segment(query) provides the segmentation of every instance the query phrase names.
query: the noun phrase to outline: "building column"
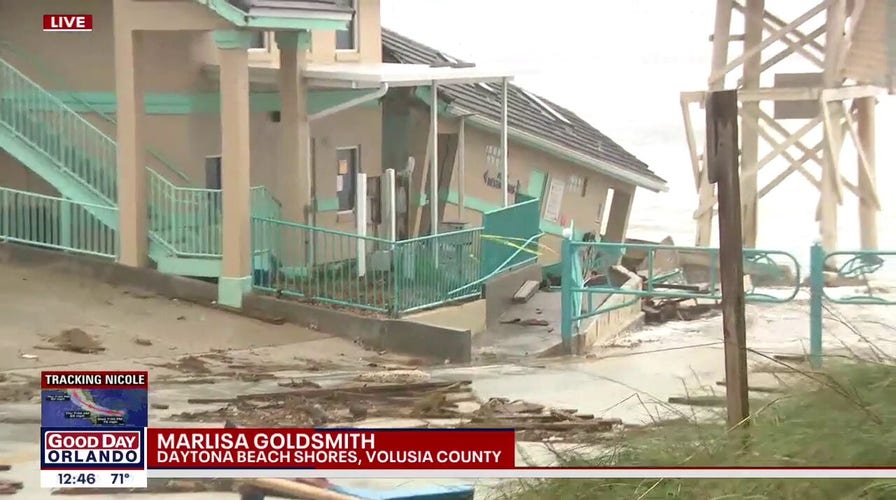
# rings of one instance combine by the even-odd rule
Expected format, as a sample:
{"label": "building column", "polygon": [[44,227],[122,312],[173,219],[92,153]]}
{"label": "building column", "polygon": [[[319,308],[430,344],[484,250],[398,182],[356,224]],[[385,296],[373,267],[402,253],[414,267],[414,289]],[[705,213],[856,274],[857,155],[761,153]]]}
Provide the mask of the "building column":
{"label": "building column", "polygon": [[252,289],[251,271],[250,136],[249,80],[248,71],[248,50],[250,43],[250,33],[245,31],[215,31],[214,38],[219,50],[222,147],[222,245],[223,251],[222,274],[219,280],[219,303],[231,307],[241,307],[243,296]]}
{"label": "building column", "polygon": [[[280,68],[278,74],[281,107],[280,120],[282,155],[281,164],[277,167],[278,197],[282,202],[284,219],[311,225],[312,201],[311,136],[307,107],[308,91],[303,72],[306,63],[307,51],[311,42],[311,34],[307,31],[294,31],[292,32],[277,32],[275,37],[279,50]],[[309,261],[311,253],[307,251],[311,244],[309,240],[312,236],[309,231],[303,231],[303,237],[307,239],[299,247],[281,248],[278,257],[292,265],[310,265]]]}
{"label": "building column", "polygon": [[127,0],[115,0],[113,6],[115,79],[117,106],[117,161],[118,165],[117,192],[117,201],[119,213],[119,263],[134,267],[146,267],[148,258],[148,215],[145,147],[143,141],[143,128],[145,113],[143,79],[140,73],[140,49],[142,45],[142,33],[131,30],[127,17]]}
{"label": "building column", "polygon": [[620,243],[624,242],[625,235],[633,201],[633,194],[624,192],[615,188],[609,209],[608,222],[603,241],[614,243]]}
{"label": "building column", "polygon": [[307,85],[302,73],[306,62],[307,50],[310,46],[311,34],[307,30],[296,32],[277,32],[275,38],[280,52],[279,89],[281,102],[280,125],[282,132],[282,164],[278,170],[277,178],[285,215],[289,218],[308,225],[312,193],[310,142],[310,128],[307,109]]}

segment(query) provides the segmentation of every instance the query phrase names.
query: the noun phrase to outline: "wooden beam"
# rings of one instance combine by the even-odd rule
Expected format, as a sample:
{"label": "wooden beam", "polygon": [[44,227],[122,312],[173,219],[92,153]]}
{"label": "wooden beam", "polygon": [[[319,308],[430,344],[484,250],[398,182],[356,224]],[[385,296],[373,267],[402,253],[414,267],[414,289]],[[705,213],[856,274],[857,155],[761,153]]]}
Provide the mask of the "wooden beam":
{"label": "wooden beam", "polygon": [[[759,194],[760,198],[764,196],[782,182],[794,172],[798,172],[806,178],[817,189],[821,189],[820,181],[813,176],[805,169],[804,165],[810,158],[810,153],[804,153],[802,157],[798,159],[794,159],[789,154],[781,155],[790,160],[791,164],[781,173],[761,189]],[[820,143],[810,151],[821,151],[824,145]]]}
{"label": "wooden beam", "polygon": [[729,431],[742,430],[749,426],[748,372],[747,365],[743,255],[740,190],[738,158],[738,110],[736,91],[712,92],[709,96],[707,108],[707,168],[710,173],[710,181],[718,183],[719,191],[719,256],[722,297],[723,331],[725,359],[727,415],[727,422]]}
{"label": "wooden beam", "polygon": [[846,34],[837,57],[837,61],[836,65],[841,75],[845,67],[850,48],[851,48],[856,29],[864,11],[866,0],[856,0],[852,11],[849,15],[850,21],[849,30]]}
{"label": "wooden beam", "polygon": [[809,132],[818,125],[822,121],[820,117],[809,121],[778,144],[757,163],[755,170],[757,171],[767,164],[780,154],[780,153],[798,142]]}
{"label": "wooden beam", "polygon": [[876,250],[878,246],[878,236],[877,217],[880,207],[872,205],[864,194],[868,192],[875,192],[876,175],[875,118],[876,99],[872,97],[857,99],[856,106],[858,125],[858,136],[859,142],[856,146],[860,155],[860,163],[864,164],[866,168],[864,176],[860,175],[858,180],[859,196],[859,222],[861,233],[861,250]]}
{"label": "wooden beam", "polygon": [[[858,129],[850,113],[844,113],[847,130],[857,150],[858,164],[858,185],[867,188],[859,190],[860,202],[870,202],[874,209],[880,210],[881,206],[875,185],[874,167],[870,163],[869,158],[863,145],[863,141],[860,137]],[[863,98],[872,100],[875,98]]]}
{"label": "wooden beam", "polygon": [[826,49],[824,71],[826,88],[832,88],[842,83],[841,69],[838,65],[840,61],[840,53],[843,48],[845,39],[844,32],[846,16],[846,0],[834,0],[828,5],[825,26],[826,24],[826,36],[825,45]]}
{"label": "wooden beam", "polygon": [[765,39],[757,46],[747,50],[740,56],[736,58],[718,70],[713,71],[709,80],[709,84],[712,85],[720,80],[732,70],[739,66],[756,52],[760,52],[769,46],[778,41],[793,30],[806,22],[828,8],[830,4],[838,0],[823,0],[823,1],[790,23],[773,33]]}
{"label": "wooden beam", "polygon": [[855,99],[866,97],[874,97],[882,94],[884,90],[879,87],[871,85],[857,85],[855,86],[848,86],[836,88],[826,88],[821,93],[821,98],[827,101],[833,101]]}
{"label": "wooden beam", "polygon": [[692,168],[692,172],[695,184],[695,188],[699,190],[700,184],[700,174],[701,168],[700,155],[697,148],[691,116],[690,104],[683,99],[680,102],[685,128],[685,132]]}
{"label": "wooden beam", "polygon": [[[820,27],[809,35],[803,35],[800,31],[795,29],[781,40],[788,47],[762,64],[762,72],[793,53],[798,53],[811,62],[822,68],[824,64],[822,57],[811,52],[805,47],[806,39],[814,39],[824,33],[824,27]],[[763,27],[773,34],[779,27],[770,20],[767,16],[763,15]],[[742,13],[749,19],[751,15],[747,14],[747,9],[738,2],[734,2],[734,8]],[[796,40],[790,40],[794,36]],[[748,44],[745,48],[749,48]]]}
{"label": "wooden beam", "polygon": [[[757,175],[740,177],[740,197],[741,205],[743,245],[748,248],[756,248],[758,225],[758,192]],[[745,15],[745,49],[751,49],[761,42],[764,28],[763,23],[763,14],[765,10],[765,0],[746,0],[747,4]],[[758,170],[759,142],[758,131],[756,127],[742,127],[740,131],[740,168],[745,171]],[[743,90],[759,89],[761,72],[761,51],[756,51],[754,55],[746,59],[743,66]],[[760,104],[756,101],[743,103],[743,107],[747,109],[758,109]]]}
{"label": "wooden beam", "polygon": [[[794,29],[794,34],[803,41],[806,46],[817,50],[819,55],[823,56],[825,52],[825,48],[823,44],[818,42],[817,38],[820,34],[815,36],[809,35],[804,35],[800,30]],[[786,23],[781,18],[774,15],[770,11],[766,10],[765,17],[774,25],[778,28],[786,26]]]}
{"label": "wooden beam", "polygon": [[745,90],[739,94],[741,102],[762,101],[788,101],[817,100],[821,94],[821,90],[817,88],[807,87],[767,87],[751,90]]}

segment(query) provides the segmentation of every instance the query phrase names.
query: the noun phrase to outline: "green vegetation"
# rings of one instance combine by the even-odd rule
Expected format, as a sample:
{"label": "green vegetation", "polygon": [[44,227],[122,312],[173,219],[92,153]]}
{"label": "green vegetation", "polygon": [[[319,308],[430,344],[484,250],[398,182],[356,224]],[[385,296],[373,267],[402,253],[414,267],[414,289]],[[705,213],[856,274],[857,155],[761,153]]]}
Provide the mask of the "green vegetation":
{"label": "green vegetation", "polygon": [[[768,466],[789,467],[833,466],[896,466],[896,365],[891,363],[851,362],[827,366],[824,373],[805,373],[812,383],[803,391],[779,397],[763,407],[753,408],[754,415],[749,430],[749,446],[744,446],[719,424],[676,423],[621,437],[606,458],[588,463],[574,456],[564,458],[570,465],[669,466]],[[608,480],[554,480],[514,483],[503,491],[504,498],[517,500],[668,499],[701,500],[851,500],[880,500],[896,498],[896,480],[834,479],[692,480]]]}

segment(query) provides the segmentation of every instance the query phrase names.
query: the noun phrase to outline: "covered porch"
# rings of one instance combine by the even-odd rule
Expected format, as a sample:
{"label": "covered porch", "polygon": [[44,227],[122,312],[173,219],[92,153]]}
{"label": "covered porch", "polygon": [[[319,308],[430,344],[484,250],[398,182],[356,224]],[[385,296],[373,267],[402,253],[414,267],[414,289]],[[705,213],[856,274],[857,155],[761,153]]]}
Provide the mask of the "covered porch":
{"label": "covered porch", "polygon": [[[445,245],[442,210],[432,210],[428,200],[438,200],[446,176],[438,157],[440,128],[445,126],[444,115],[439,123],[439,86],[483,82],[495,83],[505,88],[513,74],[466,65],[458,67],[384,63],[366,64],[319,64],[307,62],[304,48],[309,41],[301,32],[296,36],[284,32],[276,35],[280,56],[279,67],[247,67],[248,81],[255,87],[277,90],[280,96],[279,141],[282,151],[275,175],[277,196],[282,206],[283,220],[261,217],[253,217],[252,249],[245,249],[256,287],[284,293],[292,289],[300,296],[320,296],[323,288],[331,295],[334,289],[350,288],[348,304],[369,303],[355,295],[389,295],[382,291],[371,291],[356,284],[332,284],[334,272],[358,282],[369,272],[381,274],[394,267],[392,245],[415,236],[429,236],[433,256]],[[383,102],[400,94],[425,90],[429,103],[429,132],[422,166],[407,153],[400,160],[383,150],[382,161],[372,162],[359,170],[344,168],[345,158],[322,158],[312,136],[312,123],[353,108]],[[320,185],[334,181],[338,186],[351,185],[352,208],[338,212],[341,220],[352,219],[351,227],[335,227],[319,210],[329,192]],[[457,176],[464,176],[463,117],[448,126],[457,138],[450,165],[457,165]],[[339,102],[322,110],[309,110],[309,94],[328,91],[342,94]],[[478,248],[478,227],[450,236],[468,248]],[[222,100],[228,77],[224,64],[205,67],[206,76],[221,82]],[[450,280],[456,285],[475,281],[481,276],[478,263],[473,273],[466,264],[456,274],[465,276],[460,281]],[[388,118],[384,117],[381,142],[385,149],[395,137]],[[506,151],[507,122],[505,110],[501,136],[502,150]],[[411,192],[427,200],[425,204],[411,203]],[[505,188],[504,206],[509,207],[515,202]],[[242,106],[248,108],[248,92],[241,92]],[[224,244],[224,252],[237,251],[242,248]],[[506,153],[501,166],[506,180],[507,164]],[[374,309],[390,309],[378,299]],[[247,212],[239,218],[247,220],[254,214]],[[323,268],[329,277],[321,280],[320,273]],[[237,143],[249,148],[245,137]],[[222,224],[229,226],[226,213]]]}

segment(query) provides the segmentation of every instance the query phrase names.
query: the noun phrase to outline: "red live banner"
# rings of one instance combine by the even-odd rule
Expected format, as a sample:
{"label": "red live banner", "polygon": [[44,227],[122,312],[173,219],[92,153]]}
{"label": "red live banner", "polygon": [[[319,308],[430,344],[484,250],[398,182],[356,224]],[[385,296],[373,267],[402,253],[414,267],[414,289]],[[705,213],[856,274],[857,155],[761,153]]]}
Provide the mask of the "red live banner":
{"label": "red live banner", "polygon": [[514,430],[344,429],[189,429],[149,428],[147,436],[147,468],[152,469],[275,469],[280,468],[323,469],[507,469],[515,466],[515,435]]}

